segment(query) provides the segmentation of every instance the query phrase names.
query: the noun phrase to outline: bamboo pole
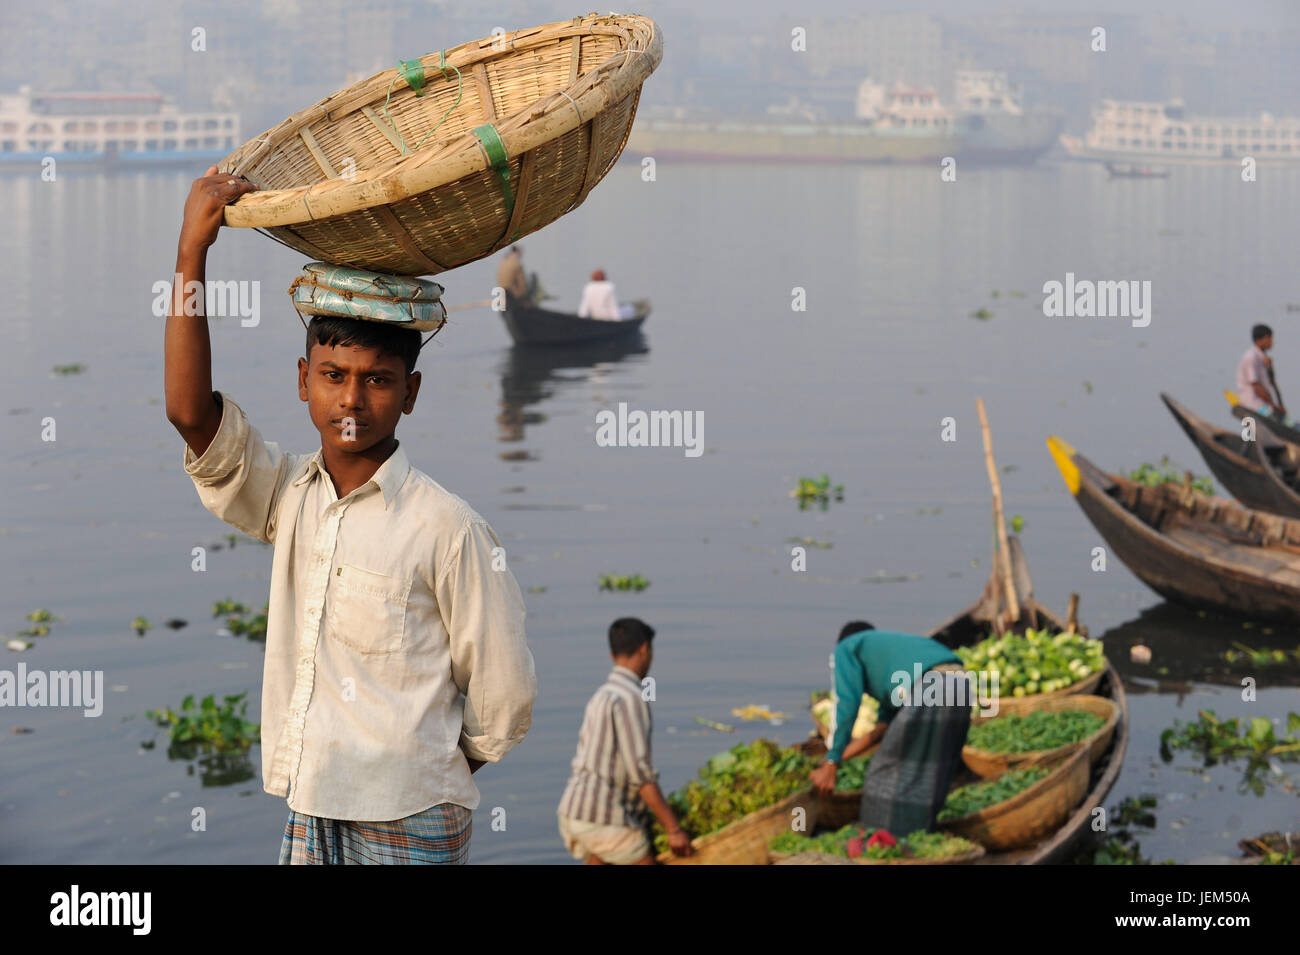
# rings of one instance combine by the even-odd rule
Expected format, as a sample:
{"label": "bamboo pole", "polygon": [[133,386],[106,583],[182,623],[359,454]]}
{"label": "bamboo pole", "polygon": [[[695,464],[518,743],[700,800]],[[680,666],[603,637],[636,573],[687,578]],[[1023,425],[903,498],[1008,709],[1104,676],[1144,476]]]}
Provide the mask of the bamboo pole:
{"label": "bamboo pole", "polygon": [[977,408],[980,420],[983,440],[985,460],[993,495],[995,521],[1000,564],[1004,580],[1004,586],[1010,623],[1018,622],[1020,617],[1020,607],[1016,593],[1005,523],[1000,482],[993,453],[991,433],[984,405],[982,398],[977,397]]}
{"label": "bamboo pole", "polygon": [[1079,595],[1076,593],[1071,593],[1069,601],[1067,616],[1067,627],[1066,632],[1070,634],[1076,633],[1078,628],[1078,613]]}
{"label": "bamboo pole", "polygon": [[493,304],[491,299],[458,304],[456,305],[446,306],[446,311],[450,312],[463,310],[472,308],[485,307],[489,307]]}

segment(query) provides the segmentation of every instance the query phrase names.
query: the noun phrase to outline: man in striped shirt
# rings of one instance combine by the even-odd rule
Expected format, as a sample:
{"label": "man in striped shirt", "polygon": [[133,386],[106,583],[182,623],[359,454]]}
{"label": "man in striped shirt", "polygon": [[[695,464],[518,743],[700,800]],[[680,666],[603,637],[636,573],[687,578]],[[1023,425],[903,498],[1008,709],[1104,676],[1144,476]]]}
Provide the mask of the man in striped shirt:
{"label": "man in striped shirt", "polygon": [[605,684],[598,689],[587,705],[569,780],[558,807],[559,829],[570,853],[588,864],[654,864],[647,828],[651,811],[668,833],[670,849],[677,855],[690,854],[690,838],[680,827],[657,783],[657,774],[651,762],[651,713],[642,693],[642,682],[651,668],[653,629],[637,618],[619,618],[609,628],[609,641],[614,667]]}

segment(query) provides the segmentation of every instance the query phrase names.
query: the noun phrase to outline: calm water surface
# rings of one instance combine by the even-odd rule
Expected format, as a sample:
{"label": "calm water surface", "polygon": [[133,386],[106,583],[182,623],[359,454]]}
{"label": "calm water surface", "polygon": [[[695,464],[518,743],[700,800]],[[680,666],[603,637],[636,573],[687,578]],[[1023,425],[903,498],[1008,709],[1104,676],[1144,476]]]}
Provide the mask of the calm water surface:
{"label": "calm water surface", "polygon": [[[1272,322],[1283,395],[1300,394],[1300,339],[1285,304],[1300,301],[1294,264],[1300,173],[1266,169],[1249,185],[1228,169],[1177,169],[1168,181],[1107,181],[1103,170],[1077,164],[966,172],[946,185],[929,169],[673,166],[662,162],[652,184],[621,163],[579,211],[525,241],[525,264],[571,307],[589,270],[604,267],[623,296],[653,299],[644,339],[625,347],[541,357],[513,349],[497,315],[461,311],[420,358],[425,381],[417,408],[397,429],[413,463],[470,502],[497,529],[523,589],[541,689],[532,732],[502,764],[482,770],[474,862],[566,862],[553,820],[586,700],[609,669],[603,633],[614,616],[639,614],[657,628],[655,757],[666,787],[681,786],[712,753],[761,734],[792,741],[807,733],[807,692],[827,683],[826,656],[846,618],[922,632],[973,600],[983,586],[990,555],[990,502],[973,399],[986,399],[1009,513],[1019,515],[1039,598],[1059,611],[1077,590],[1083,619],[1132,681],[1133,732],[1123,774],[1107,803],[1147,791],[1160,797],[1156,830],[1140,835],[1145,856],[1181,861],[1235,855],[1237,838],[1297,825],[1298,800],[1285,772],[1260,796],[1238,793],[1242,767],[1159,760],[1160,730],[1206,706],[1226,715],[1283,717],[1300,706],[1295,668],[1260,671],[1260,701],[1247,705],[1217,671],[1230,640],[1287,647],[1300,644],[1296,627],[1260,633],[1165,606],[1121,565],[1093,574],[1089,551],[1100,542],[1056,476],[1043,439],[1057,432],[1104,467],[1130,467],[1168,455],[1179,464],[1206,470],[1156,396],[1164,388],[1214,420],[1227,421],[1222,397],[1254,321]],[[0,862],[272,863],[276,858],[287,807],[261,790],[258,748],[243,783],[204,786],[201,769],[140,745],[155,735],[143,712],[195,694],[248,692],[257,714],[263,648],[218,633],[211,606],[225,596],[259,608],[266,599],[272,550],[247,541],[215,550],[229,529],[205,511],[181,465],[183,444],[163,415],[163,320],[152,316],[153,282],[170,278],[186,174],[0,179],[9,221],[0,241],[7,295],[3,414],[0,631],[11,637],[38,606],[62,617],[31,651],[5,654],[4,667],[104,670],[106,707],[98,720],[57,708],[0,711]],[[209,278],[260,281],[261,323],[213,319],[214,385],[235,395],[267,439],[301,452],[320,445],[295,388],[304,332],[283,291],[306,260],[256,233],[226,230],[210,255]],[[1045,319],[1041,285],[1066,276],[1151,280],[1154,318],[1144,330],[1122,319]],[[625,400],[631,408],[702,412],[706,453],[595,446],[595,413]],[[827,472],[846,494],[827,511],[799,511],[787,494],[800,476]],[[494,282],[495,261],[440,275],[449,302],[485,299]],[[702,729],[695,717],[732,722],[731,709],[755,702],[792,714],[787,725],[741,724],[735,737]],[[643,594],[598,593],[598,574],[643,574],[652,584]],[[790,571],[790,537],[817,537],[805,574]],[[1156,651],[1149,668],[1127,664],[1127,647],[1141,638]],[[190,571],[190,549],[209,545],[207,572]],[[957,420],[957,442],[939,441],[941,418]],[[140,614],[156,625],[143,639],[127,627]],[[191,811],[205,808],[207,832],[190,831]],[[52,365],[84,363],[81,375],[52,375]],[[506,809],[506,830],[490,828],[491,808]],[[56,419],[57,441],[40,440],[45,417]],[[806,290],[807,311],[791,311],[794,288]]]}

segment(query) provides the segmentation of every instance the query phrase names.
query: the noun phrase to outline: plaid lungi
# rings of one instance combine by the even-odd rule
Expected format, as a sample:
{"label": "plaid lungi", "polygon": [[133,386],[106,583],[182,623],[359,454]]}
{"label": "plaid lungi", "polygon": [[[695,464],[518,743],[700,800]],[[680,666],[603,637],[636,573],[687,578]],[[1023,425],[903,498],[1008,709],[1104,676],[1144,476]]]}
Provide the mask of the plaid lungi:
{"label": "plaid lungi", "polygon": [[913,705],[900,707],[867,769],[860,807],[860,820],[865,826],[885,829],[898,837],[919,830],[931,830],[949,792],[952,779],[961,762],[961,753],[970,724],[971,697],[967,687],[957,684],[968,679],[963,673],[943,672],[944,694],[945,705]]}
{"label": "plaid lungi", "polygon": [[279,857],[279,864],[467,864],[472,822],[472,810],[450,803],[443,803],[398,820],[382,822],[365,822],[327,819],[290,811]]}

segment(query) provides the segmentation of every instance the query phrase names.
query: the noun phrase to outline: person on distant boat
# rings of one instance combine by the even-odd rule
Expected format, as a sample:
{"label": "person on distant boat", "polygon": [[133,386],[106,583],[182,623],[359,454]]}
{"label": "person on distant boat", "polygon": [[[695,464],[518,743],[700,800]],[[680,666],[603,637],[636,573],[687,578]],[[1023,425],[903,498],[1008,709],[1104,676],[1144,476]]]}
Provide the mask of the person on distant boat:
{"label": "person on distant boat", "polygon": [[1273,372],[1272,359],[1266,354],[1273,346],[1272,329],[1264,324],[1256,324],[1252,330],[1253,345],[1242,357],[1238,365],[1236,381],[1237,394],[1244,407],[1252,408],[1263,414],[1273,413],[1282,418],[1286,418],[1286,409],[1282,403]]}
{"label": "person on distant boat", "polygon": [[499,265],[497,277],[497,284],[506,291],[508,295],[526,304],[531,302],[530,287],[522,266],[522,247],[513,244]]}
{"label": "person on distant boat", "polygon": [[[865,776],[859,816],[862,825],[885,830],[897,838],[933,826],[961,762],[961,752],[969,729],[972,693],[959,683],[968,679],[957,656],[932,638],[899,632],[879,631],[865,621],[851,621],[841,629],[834,655],[835,724],[825,761],[811,773],[812,787],[824,796],[833,792],[838,769],[847,760],[880,743]],[[879,700],[878,724],[870,733],[858,739],[850,739],[864,693]],[[932,681],[942,692],[922,691]]]}
{"label": "person on distant boat", "polygon": [[591,274],[591,279],[584,288],[581,303],[577,313],[578,317],[617,321],[633,318],[636,313],[636,306],[632,304],[618,305],[613,283],[608,281],[603,269],[597,269]]}

